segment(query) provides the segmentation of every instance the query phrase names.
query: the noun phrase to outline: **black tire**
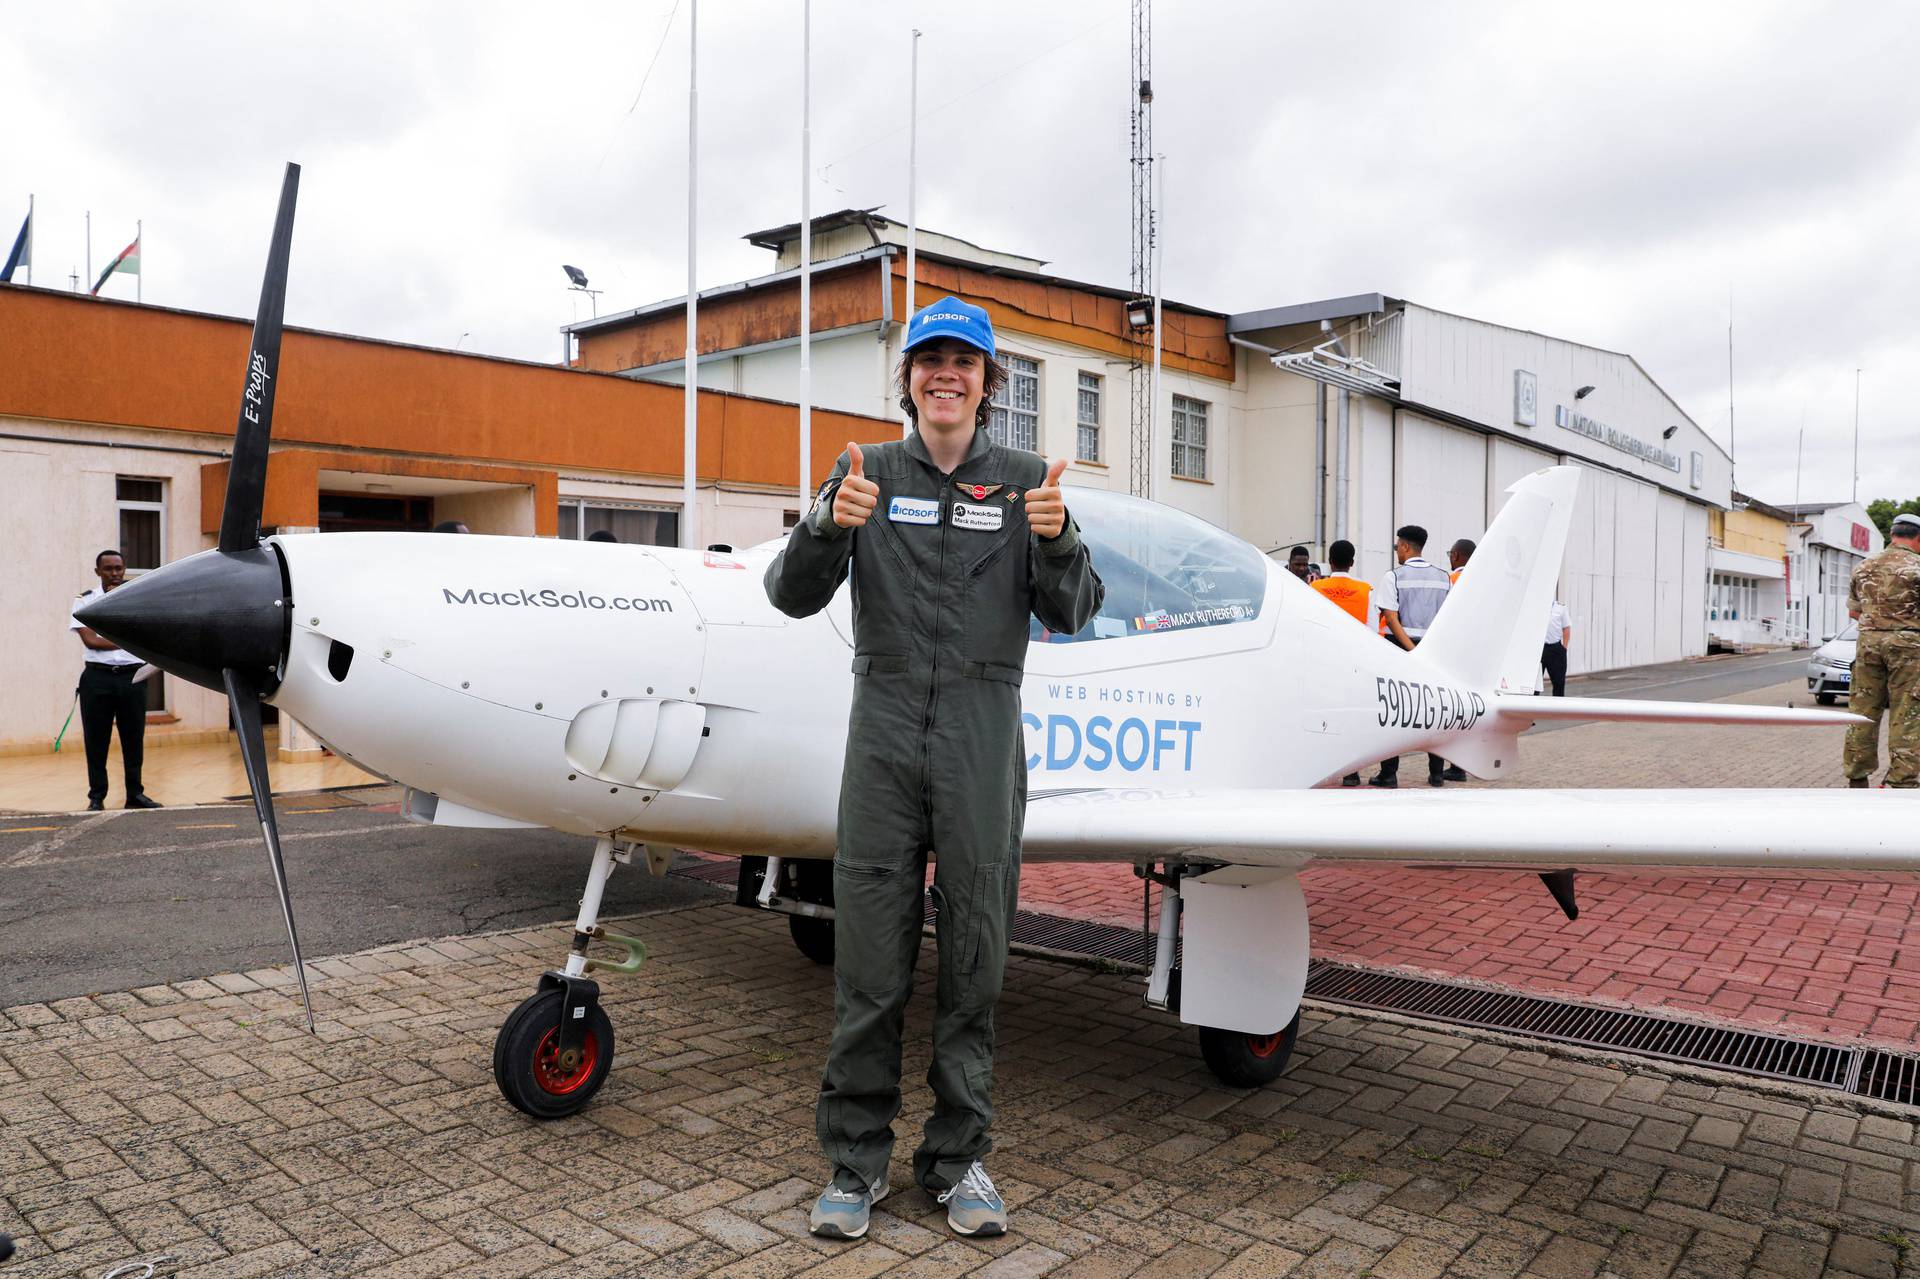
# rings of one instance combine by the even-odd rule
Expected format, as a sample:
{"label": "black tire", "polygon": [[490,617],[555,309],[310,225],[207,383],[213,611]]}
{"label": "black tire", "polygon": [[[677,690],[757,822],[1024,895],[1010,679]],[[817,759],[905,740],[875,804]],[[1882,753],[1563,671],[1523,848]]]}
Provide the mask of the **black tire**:
{"label": "black tire", "polygon": [[835,959],[834,920],[809,916],[789,915],[790,932],[794,943],[803,955],[818,965],[832,967]]}
{"label": "black tire", "polygon": [[[829,918],[789,915],[790,933],[795,944],[802,954],[817,964],[830,967],[835,961],[834,921]],[[801,859],[789,863],[795,895],[803,902],[830,907],[834,904],[833,862],[825,860]]]}
{"label": "black tire", "polygon": [[1835,694],[1826,692],[1820,692],[1815,694],[1817,703],[1824,706],[1830,706],[1836,704],[1837,698]]}
{"label": "black tire", "polygon": [[1260,1036],[1208,1027],[1197,1027],[1202,1056],[1211,1072],[1223,1083],[1233,1087],[1261,1087],[1278,1078],[1288,1064],[1300,1027],[1300,1015],[1297,1011],[1291,1022],[1275,1036]]}
{"label": "black tire", "polygon": [[501,1093],[512,1106],[535,1119],[555,1119],[575,1114],[587,1104],[606,1080],[616,1045],[610,1019],[597,1001],[588,1015],[581,1060],[569,1068],[558,1063],[556,1048],[562,998],[560,989],[541,990],[518,1006],[505,1020],[495,1041],[494,1076]]}

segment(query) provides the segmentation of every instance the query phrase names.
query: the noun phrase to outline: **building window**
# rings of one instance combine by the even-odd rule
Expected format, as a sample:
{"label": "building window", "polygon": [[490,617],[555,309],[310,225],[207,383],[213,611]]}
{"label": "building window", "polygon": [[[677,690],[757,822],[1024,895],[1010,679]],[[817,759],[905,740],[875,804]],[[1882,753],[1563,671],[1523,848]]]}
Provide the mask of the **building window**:
{"label": "building window", "polygon": [[1082,371],[1078,374],[1076,456],[1080,461],[1097,462],[1101,460],[1101,425],[1102,377]]}
{"label": "building window", "polygon": [[[119,476],[116,480],[117,549],[121,552],[129,580],[165,563],[166,487],[163,479]],[[165,675],[157,671],[145,681],[147,710],[149,714],[165,714],[167,689]]]}
{"label": "building window", "polygon": [[1172,446],[1171,473],[1177,477],[1204,480],[1208,478],[1207,454],[1208,442],[1208,403],[1177,394],[1172,397]]}
{"label": "building window", "polygon": [[124,558],[129,579],[161,566],[165,558],[164,534],[165,522],[165,481],[158,479],[127,477],[116,477],[116,493],[118,546]]}
{"label": "building window", "polygon": [[585,540],[599,532],[611,534],[614,540],[623,543],[662,546],[677,546],[679,537],[679,511],[677,507],[632,503],[607,503],[575,499],[559,502],[559,537],[568,540]]}
{"label": "building window", "polygon": [[789,530],[799,523],[800,512],[789,509],[782,512],[782,527]]}
{"label": "building window", "polygon": [[1012,354],[1003,354],[1000,359],[1008,374],[1008,379],[991,401],[988,429],[990,437],[1003,446],[1038,452],[1039,424],[1039,362]]}

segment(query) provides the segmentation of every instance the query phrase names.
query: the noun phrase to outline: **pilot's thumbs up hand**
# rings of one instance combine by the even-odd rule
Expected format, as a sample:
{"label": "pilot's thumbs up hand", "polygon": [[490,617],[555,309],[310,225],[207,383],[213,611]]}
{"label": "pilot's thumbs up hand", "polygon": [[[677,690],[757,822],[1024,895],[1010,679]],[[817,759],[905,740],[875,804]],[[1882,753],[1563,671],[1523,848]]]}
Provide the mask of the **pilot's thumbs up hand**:
{"label": "pilot's thumbs up hand", "polygon": [[854,528],[866,524],[877,504],[879,486],[865,477],[863,455],[858,444],[850,441],[847,446],[849,465],[847,473],[836,491],[832,507],[832,519],[841,528]]}
{"label": "pilot's thumbs up hand", "polygon": [[1044,539],[1057,538],[1063,530],[1066,517],[1066,506],[1060,486],[1060,478],[1068,464],[1066,460],[1058,460],[1050,463],[1041,487],[1029,490],[1025,496],[1028,524],[1033,533]]}

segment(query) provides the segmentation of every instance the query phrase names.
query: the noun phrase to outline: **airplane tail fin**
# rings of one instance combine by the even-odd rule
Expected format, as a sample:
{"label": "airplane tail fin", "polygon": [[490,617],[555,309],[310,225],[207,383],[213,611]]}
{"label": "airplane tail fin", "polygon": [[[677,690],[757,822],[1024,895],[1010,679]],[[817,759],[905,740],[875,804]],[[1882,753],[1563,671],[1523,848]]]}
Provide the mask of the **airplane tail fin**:
{"label": "airplane tail fin", "polygon": [[1509,499],[1493,522],[1418,648],[1418,656],[1472,687],[1523,694],[1532,691],[1540,664],[1544,627],[1555,592],[1580,477],[1577,466],[1555,466],[1536,471],[1508,487]]}

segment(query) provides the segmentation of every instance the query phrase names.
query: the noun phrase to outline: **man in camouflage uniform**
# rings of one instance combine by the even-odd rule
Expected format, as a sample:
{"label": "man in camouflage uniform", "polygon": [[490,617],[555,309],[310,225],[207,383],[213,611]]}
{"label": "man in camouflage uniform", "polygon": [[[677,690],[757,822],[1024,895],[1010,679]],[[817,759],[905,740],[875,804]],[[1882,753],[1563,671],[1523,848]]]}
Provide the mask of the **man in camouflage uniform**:
{"label": "man in camouflage uniform", "polygon": [[1851,578],[1848,610],[1859,622],[1859,636],[1851,683],[1850,709],[1871,721],[1848,729],[1843,765],[1851,787],[1866,787],[1877,765],[1881,714],[1888,713],[1889,766],[1884,785],[1911,789],[1920,784],[1920,515],[1902,514],[1893,520],[1889,547],[1858,566]]}

